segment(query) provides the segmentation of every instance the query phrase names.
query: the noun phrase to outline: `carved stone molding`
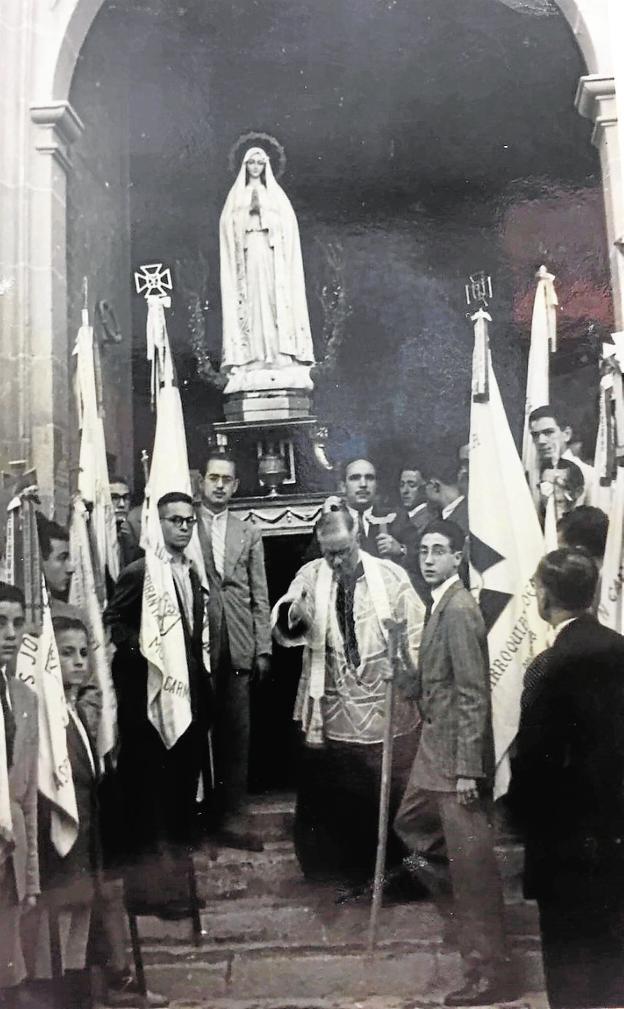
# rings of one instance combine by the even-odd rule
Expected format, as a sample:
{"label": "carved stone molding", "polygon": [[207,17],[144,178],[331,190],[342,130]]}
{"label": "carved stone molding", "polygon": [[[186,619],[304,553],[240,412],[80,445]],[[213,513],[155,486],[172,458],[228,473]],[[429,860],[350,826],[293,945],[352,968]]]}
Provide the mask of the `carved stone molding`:
{"label": "carved stone molding", "polygon": [[84,124],[70,103],[65,100],[44,105],[34,105],[30,107],[31,118],[38,128],[35,144],[36,149],[41,153],[48,154],[55,158],[60,165],[67,171],[71,168],[70,150],[71,146],[84,130]]}
{"label": "carved stone molding", "polygon": [[325,495],[285,495],[280,499],[257,498],[233,502],[230,507],[239,519],[258,528],[264,536],[308,534],[313,532],[315,525],[321,514]]}
{"label": "carved stone molding", "polygon": [[617,125],[617,112],[615,82],[614,78],[610,76],[588,75],[580,78],[576,93],[575,104],[580,115],[593,121],[595,125],[592,137],[592,143],[598,148],[602,140],[604,130],[608,127]]}

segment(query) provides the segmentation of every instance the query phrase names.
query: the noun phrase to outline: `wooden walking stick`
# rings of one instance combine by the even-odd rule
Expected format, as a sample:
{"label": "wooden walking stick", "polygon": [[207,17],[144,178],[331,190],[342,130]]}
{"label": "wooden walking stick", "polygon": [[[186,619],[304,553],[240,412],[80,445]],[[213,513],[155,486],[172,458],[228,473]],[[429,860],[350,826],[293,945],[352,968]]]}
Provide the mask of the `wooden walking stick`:
{"label": "wooden walking stick", "polygon": [[368,951],[372,954],[376,948],[379,914],[382,904],[386,857],[387,841],[389,826],[389,809],[391,789],[391,779],[394,739],[393,731],[394,711],[394,678],[397,668],[400,637],[404,629],[404,623],[387,618],[384,622],[388,633],[388,649],[390,661],[385,681],[385,718],[382,760],[377,849],[368,937]]}

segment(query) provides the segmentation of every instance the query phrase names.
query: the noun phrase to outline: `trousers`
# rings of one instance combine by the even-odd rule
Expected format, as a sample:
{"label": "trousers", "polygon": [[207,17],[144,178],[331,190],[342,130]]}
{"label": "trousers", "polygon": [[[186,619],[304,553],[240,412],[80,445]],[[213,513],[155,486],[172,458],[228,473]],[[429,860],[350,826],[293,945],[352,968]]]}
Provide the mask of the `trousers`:
{"label": "trousers", "polygon": [[412,854],[407,861],[409,868],[430,891],[441,913],[448,923],[447,935],[458,947],[467,973],[475,971],[484,976],[494,976],[508,956],[504,920],[504,908],[501,882],[494,851],[492,826],[489,819],[486,799],[481,799],[467,807],[458,802],[455,792],[432,792],[410,784],[407,788],[394,823],[395,831]]}

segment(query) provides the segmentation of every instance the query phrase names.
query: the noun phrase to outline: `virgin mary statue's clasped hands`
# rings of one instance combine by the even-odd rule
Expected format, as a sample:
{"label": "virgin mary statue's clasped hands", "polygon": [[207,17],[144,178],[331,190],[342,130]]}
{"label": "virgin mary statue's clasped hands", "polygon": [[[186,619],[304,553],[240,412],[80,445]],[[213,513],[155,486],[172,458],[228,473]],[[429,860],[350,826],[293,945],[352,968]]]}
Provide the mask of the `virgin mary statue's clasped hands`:
{"label": "virgin mary statue's clasped hands", "polygon": [[229,376],[225,394],[273,388],[312,389],[309,371],[314,359],[306,297],[303,266],[297,220],[289,199],[274,177],[269,158],[263,149],[255,147],[246,152],[236,180],[228,195],[220,218],[220,257],[223,336],[222,370]]}

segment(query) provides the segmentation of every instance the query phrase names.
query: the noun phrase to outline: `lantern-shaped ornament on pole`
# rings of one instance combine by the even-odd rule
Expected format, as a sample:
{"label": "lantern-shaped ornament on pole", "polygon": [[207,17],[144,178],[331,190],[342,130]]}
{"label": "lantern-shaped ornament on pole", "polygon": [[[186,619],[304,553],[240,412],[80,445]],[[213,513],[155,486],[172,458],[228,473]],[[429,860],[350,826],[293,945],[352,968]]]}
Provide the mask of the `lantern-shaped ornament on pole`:
{"label": "lantern-shaped ornament on pole", "polygon": [[470,310],[468,315],[474,326],[475,340],[473,355],[472,382],[472,396],[477,400],[487,400],[489,393],[488,385],[489,335],[489,325],[491,317],[486,310],[493,296],[491,277],[482,270],[470,276],[465,286],[466,301]]}

